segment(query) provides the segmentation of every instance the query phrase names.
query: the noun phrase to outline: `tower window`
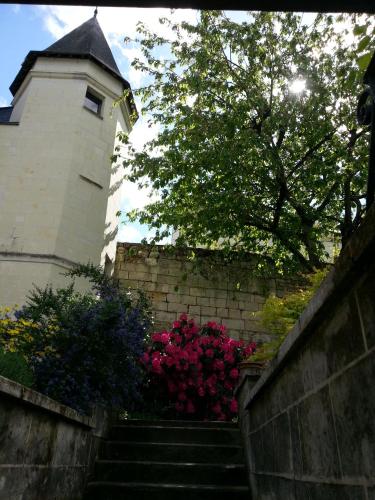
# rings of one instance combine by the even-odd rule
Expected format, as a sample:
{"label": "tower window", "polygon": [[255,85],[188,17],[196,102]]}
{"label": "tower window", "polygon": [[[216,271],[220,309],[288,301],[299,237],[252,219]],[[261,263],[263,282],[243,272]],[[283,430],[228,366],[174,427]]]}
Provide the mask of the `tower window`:
{"label": "tower window", "polygon": [[103,99],[92,93],[91,89],[87,89],[87,90],[84,101],[84,106],[90,110],[91,111],[98,115],[100,115],[103,101]]}

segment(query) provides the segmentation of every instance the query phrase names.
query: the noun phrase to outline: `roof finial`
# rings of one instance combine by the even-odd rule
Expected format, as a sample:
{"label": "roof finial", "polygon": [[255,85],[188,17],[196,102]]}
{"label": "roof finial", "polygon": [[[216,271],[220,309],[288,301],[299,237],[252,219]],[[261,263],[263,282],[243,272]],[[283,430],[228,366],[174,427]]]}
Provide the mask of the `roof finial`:
{"label": "roof finial", "polygon": [[94,11],[94,16],[96,19],[98,12],[98,10],[97,5]]}

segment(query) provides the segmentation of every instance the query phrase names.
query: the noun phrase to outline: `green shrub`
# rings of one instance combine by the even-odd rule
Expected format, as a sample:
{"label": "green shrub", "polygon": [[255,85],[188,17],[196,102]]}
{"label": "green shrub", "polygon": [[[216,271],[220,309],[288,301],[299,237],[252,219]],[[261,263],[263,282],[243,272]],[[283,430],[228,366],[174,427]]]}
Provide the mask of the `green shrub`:
{"label": "green shrub", "polygon": [[328,268],[317,271],[307,277],[309,284],[306,288],[301,288],[280,298],[273,295],[268,297],[261,311],[257,314],[261,324],[273,337],[272,341],[263,344],[251,358],[252,361],[265,361],[271,359],[277,352],[280,346],[317,290],[330,269]]}
{"label": "green shrub", "polygon": [[32,372],[27,363],[23,355],[17,352],[10,352],[4,351],[0,346],[0,375],[7,378],[31,388],[32,384],[33,386],[34,378]]}
{"label": "green shrub", "polygon": [[[151,321],[147,297],[142,293],[122,290],[112,278],[106,276],[102,269],[91,264],[78,266],[68,273],[73,282],[65,288],[53,289],[49,286],[45,288],[35,288],[29,295],[27,304],[18,311],[11,311],[7,308],[0,312],[0,345],[4,350],[23,355],[33,373],[34,381],[33,387],[46,395],[83,413],[89,413],[92,406],[96,404],[130,410],[136,401],[141,399],[141,389],[143,370],[139,361],[143,353]],[[81,293],[75,291],[74,280],[77,276],[88,279],[92,286],[92,291]]]}

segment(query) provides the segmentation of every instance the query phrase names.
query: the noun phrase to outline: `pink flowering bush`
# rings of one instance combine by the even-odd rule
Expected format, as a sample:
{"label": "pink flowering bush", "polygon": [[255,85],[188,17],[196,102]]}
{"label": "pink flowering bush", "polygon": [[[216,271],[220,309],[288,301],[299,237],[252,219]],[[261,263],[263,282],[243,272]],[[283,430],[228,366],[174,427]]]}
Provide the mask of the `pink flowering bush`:
{"label": "pink flowering bush", "polygon": [[237,403],[234,397],[233,392],[239,377],[238,363],[252,354],[255,349],[255,343],[245,345],[243,341],[236,341],[227,335],[225,326],[213,322],[209,322],[201,328],[196,325],[193,319],[189,319],[186,314],[182,314],[179,320],[173,323],[172,330],[155,333],[151,336],[151,344],[142,357],[142,362],[149,376],[151,390],[157,393],[157,398],[164,402],[164,406],[171,408],[173,414],[179,418],[214,420],[231,420],[237,413]]}

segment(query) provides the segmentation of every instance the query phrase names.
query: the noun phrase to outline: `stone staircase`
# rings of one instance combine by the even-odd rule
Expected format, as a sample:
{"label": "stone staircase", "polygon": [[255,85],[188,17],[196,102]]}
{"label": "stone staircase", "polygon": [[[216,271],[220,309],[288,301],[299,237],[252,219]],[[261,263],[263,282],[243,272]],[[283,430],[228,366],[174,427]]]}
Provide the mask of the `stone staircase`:
{"label": "stone staircase", "polygon": [[216,422],[154,421],[128,420],[113,426],[110,431],[109,438],[104,442],[95,465],[94,477],[87,485],[85,500],[150,500],[250,500],[250,493],[247,485],[242,446],[240,444],[240,434],[236,424]]}

